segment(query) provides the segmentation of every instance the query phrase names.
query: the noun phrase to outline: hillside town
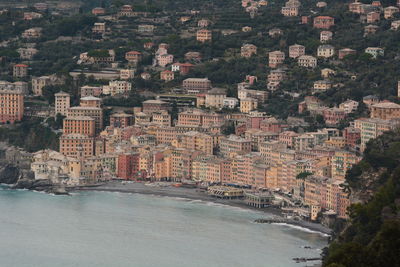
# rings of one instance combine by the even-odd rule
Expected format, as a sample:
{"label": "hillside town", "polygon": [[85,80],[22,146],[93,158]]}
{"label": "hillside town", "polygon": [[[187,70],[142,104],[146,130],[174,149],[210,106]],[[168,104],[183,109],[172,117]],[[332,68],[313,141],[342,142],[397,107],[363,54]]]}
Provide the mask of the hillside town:
{"label": "hillside town", "polygon": [[[0,41],[0,121],[1,141],[8,141],[8,131],[30,122],[48,130],[48,143],[34,149],[24,148],[20,161],[26,161],[36,180],[45,180],[68,189],[106,184],[111,181],[150,183],[169,186],[202,188],[207,193],[219,198],[242,198],[249,205],[260,209],[278,202],[287,213],[315,222],[325,216],[346,219],[352,199],[346,190],[346,173],[361,160],[369,141],[400,126],[400,76],[373,72],[381,64],[398,67],[399,49],[389,45],[398,44],[400,21],[399,5],[389,6],[377,0],[368,5],[357,1],[345,4],[345,18],[336,16],[328,1],[304,3],[297,0],[275,3],[263,0],[236,0],[220,3],[214,14],[197,3],[187,8],[158,10],[155,5],[146,10],[137,1],[93,7],[85,13],[76,5],[56,5],[46,2],[0,10],[0,20],[11,24]],[[366,41],[357,43],[345,34],[348,23],[356,25],[354,38]],[[264,24],[253,22],[266,16],[278,16],[285,24],[272,19]],[[225,14],[219,13],[226,2],[236,6]],[[228,14],[239,13],[238,20],[230,24]],[[47,25],[51,18],[57,26],[58,34]]]}

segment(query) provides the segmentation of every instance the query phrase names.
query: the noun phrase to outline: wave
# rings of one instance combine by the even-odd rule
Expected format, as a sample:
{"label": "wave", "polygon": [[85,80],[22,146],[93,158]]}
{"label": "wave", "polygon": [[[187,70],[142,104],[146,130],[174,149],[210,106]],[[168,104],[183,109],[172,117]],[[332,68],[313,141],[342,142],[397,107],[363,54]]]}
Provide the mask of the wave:
{"label": "wave", "polygon": [[271,223],[275,225],[280,225],[289,227],[295,229],[305,232],[310,233],[315,233],[325,237],[329,237],[331,235],[318,231],[312,230],[308,228],[301,226],[296,225],[288,223]]}

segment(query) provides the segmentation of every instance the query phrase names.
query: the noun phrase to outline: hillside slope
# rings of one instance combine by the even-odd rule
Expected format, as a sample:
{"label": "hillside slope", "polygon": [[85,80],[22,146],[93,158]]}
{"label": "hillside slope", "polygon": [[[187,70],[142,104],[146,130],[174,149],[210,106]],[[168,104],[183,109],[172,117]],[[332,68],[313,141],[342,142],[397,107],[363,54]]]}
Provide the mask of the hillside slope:
{"label": "hillside slope", "polygon": [[362,161],[353,167],[346,177],[353,202],[357,204],[351,206],[349,211],[350,217],[349,223],[330,246],[324,261],[324,266],[334,267],[341,266],[363,266],[367,267],[400,266],[400,143],[400,131],[387,133],[369,143]]}

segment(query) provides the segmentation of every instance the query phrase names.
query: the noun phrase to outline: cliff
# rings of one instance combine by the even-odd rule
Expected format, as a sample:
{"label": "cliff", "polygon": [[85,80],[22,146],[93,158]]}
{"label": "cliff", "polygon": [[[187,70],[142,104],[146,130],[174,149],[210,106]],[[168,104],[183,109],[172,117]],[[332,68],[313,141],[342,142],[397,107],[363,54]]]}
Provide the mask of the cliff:
{"label": "cliff", "polygon": [[335,267],[342,266],[364,266],[368,267],[393,266],[400,266],[400,150],[400,131],[386,133],[378,138],[369,142],[362,161],[351,169],[346,175],[347,187],[353,204],[349,209],[349,219],[345,227],[338,234],[336,238],[330,245],[324,258],[324,266]]}

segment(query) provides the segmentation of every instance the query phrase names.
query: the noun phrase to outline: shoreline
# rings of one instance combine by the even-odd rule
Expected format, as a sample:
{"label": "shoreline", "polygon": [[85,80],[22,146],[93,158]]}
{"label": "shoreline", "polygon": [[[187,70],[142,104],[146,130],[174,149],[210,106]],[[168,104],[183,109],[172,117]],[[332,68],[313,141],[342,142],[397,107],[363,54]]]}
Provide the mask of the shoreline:
{"label": "shoreline", "polygon": [[[189,200],[197,200],[230,206],[231,207],[236,207],[261,213],[260,217],[263,215],[270,215],[256,220],[265,220],[265,223],[284,225],[301,230],[309,231],[322,234],[329,237],[332,233],[332,230],[320,224],[300,220],[300,221],[284,218],[282,212],[279,208],[271,207],[259,209],[247,205],[240,199],[229,200],[225,199],[218,199],[208,195],[204,191],[197,188],[183,188],[181,187],[177,188],[169,186],[162,187],[160,186],[150,186],[140,182],[131,182],[123,184],[119,181],[112,181],[101,185],[91,186],[75,187],[70,189],[71,192],[88,191],[110,192],[127,193],[149,195],[154,195],[162,197],[170,197],[181,198]],[[279,223],[272,222],[268,222],[268,220],[275,220],[275,219],[279,220]],[[259,222],[253,221],[256,223],[261,223]]]}

